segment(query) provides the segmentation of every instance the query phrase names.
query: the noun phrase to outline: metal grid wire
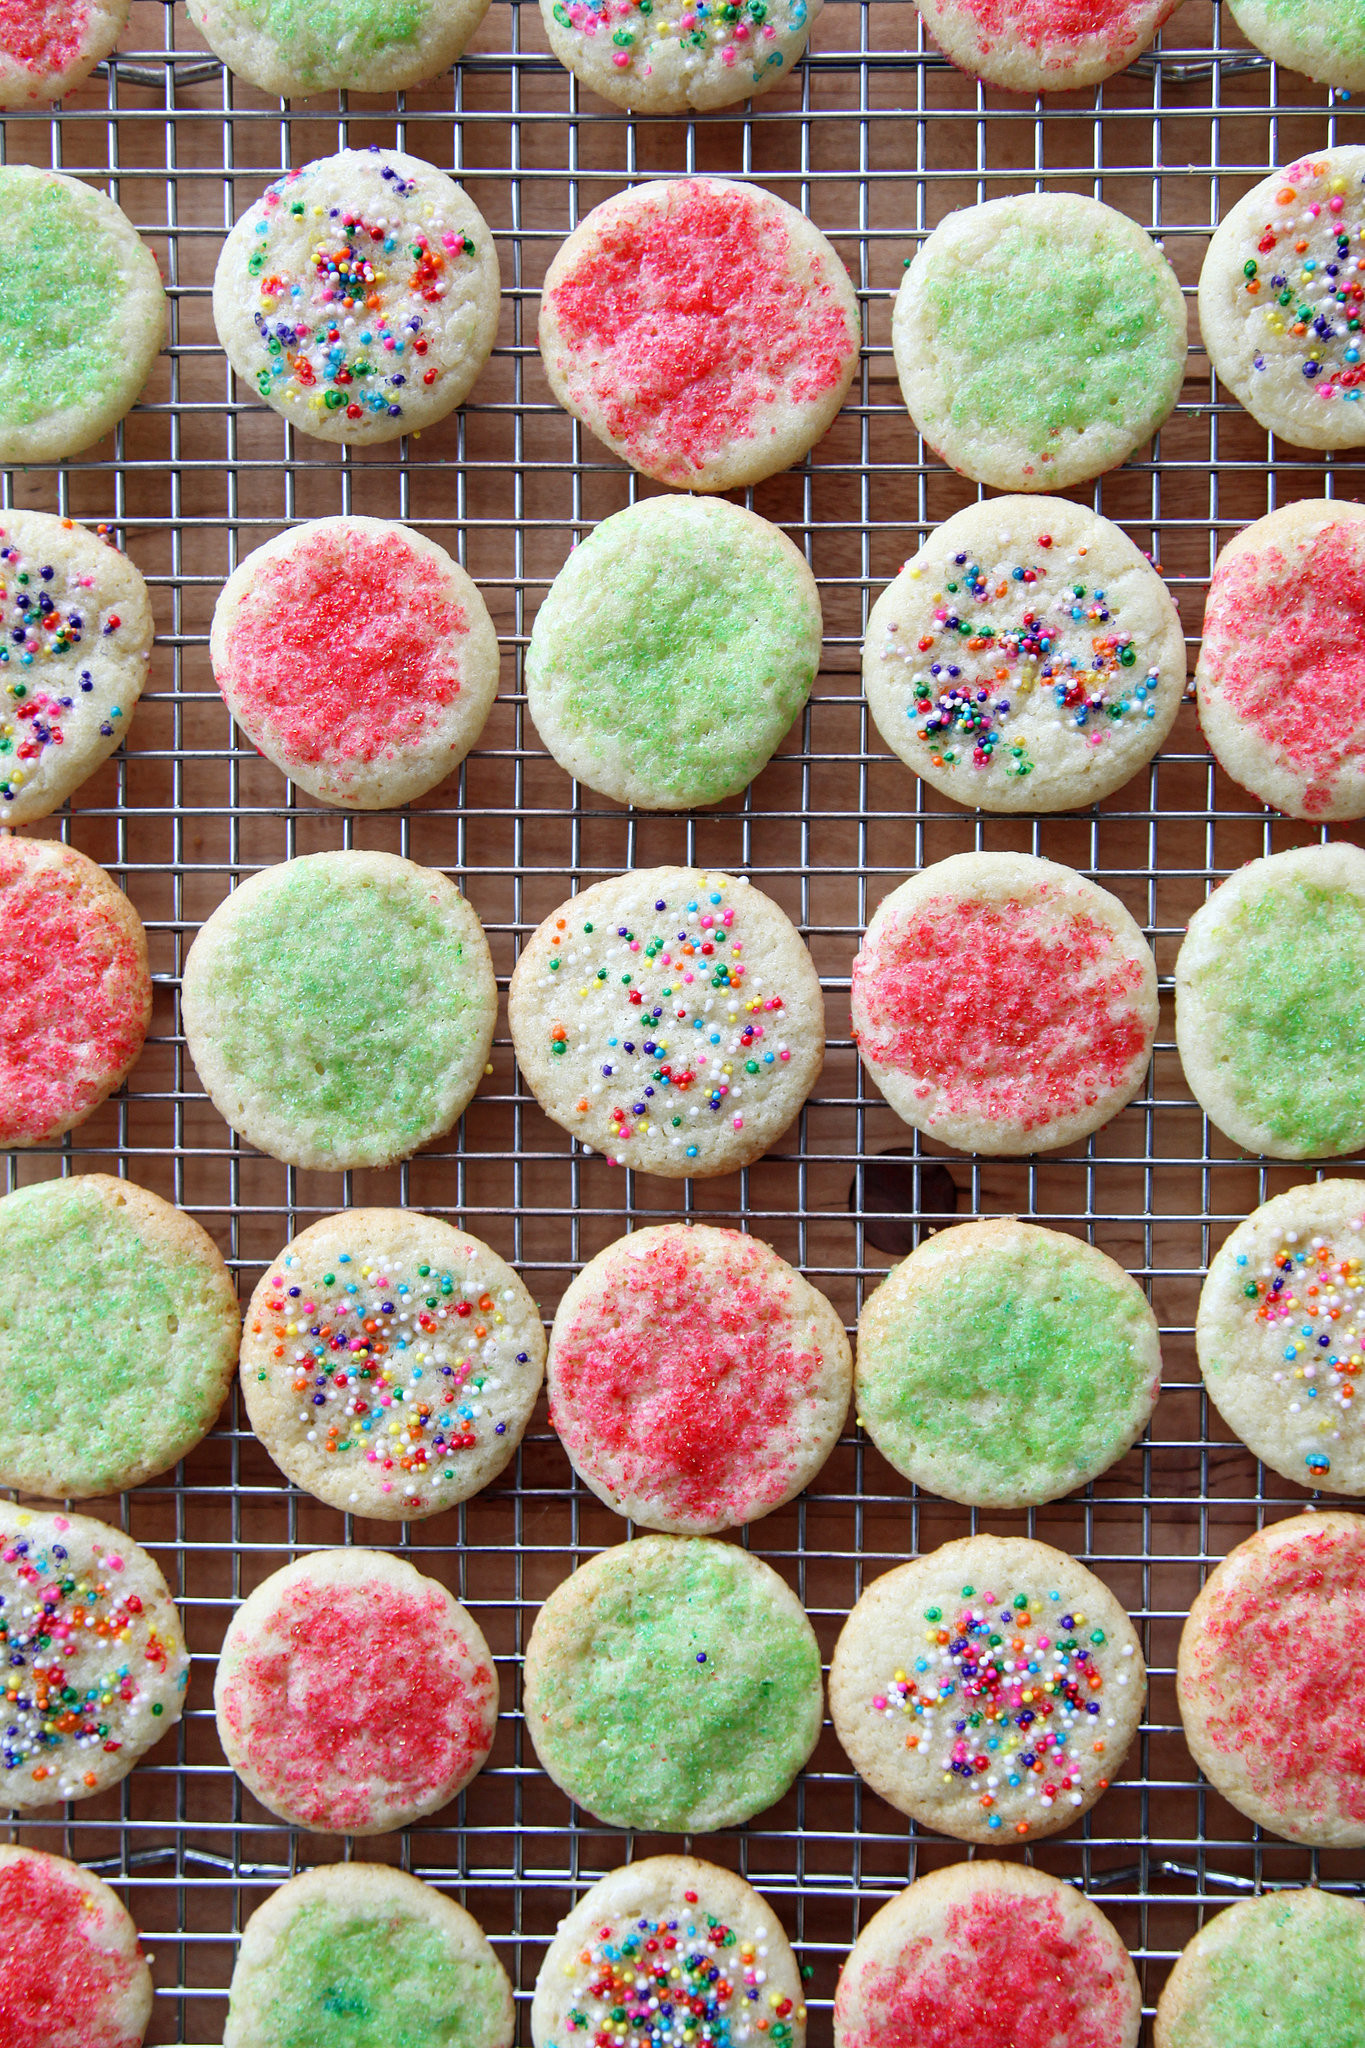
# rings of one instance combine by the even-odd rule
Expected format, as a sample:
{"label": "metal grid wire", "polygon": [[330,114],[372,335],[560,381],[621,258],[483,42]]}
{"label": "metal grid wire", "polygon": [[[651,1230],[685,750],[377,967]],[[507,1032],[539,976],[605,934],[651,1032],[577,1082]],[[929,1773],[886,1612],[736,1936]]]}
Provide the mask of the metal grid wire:
{"label": "metal grid wire", "polygon": [[[61,108],[0,122],[3,156],[87,175],[122,203],[161,258],[172,305],[171,342],[139,407],[109,441],[67,464],[4,474],[3,501],[112,523],[151,583],[160,631],[152,681],[123,750],[46,826],[113,870],[148,924],[157,990],[153,1034],[129,1087],[59,1147],[8,1157],[6,1187],[72,1170],[118,1171],[186,1206],[218,1237],[246,1291],[296,1228],[349,1203],[404,1203],[455,1214],[517,1264],[549,1315],[572,1272],[626,1228],[682,1215],[745,1223],[805,1270],[853,1323],[866,1287],[944,1215],[1024,1213],[1097,1242],[1146,1282],[1164,1331],[1165,1391],[1147,1438],[1106,1477],[1061,1504],[986,1518],[916,1493],[852,1429],[811,1491],[744,1537],[797,1587],[827,1651],[865,1581],[908,1554],[978,1528],[1040,1535],[1092,1563],[1136,1616],[1153,1676],[1147,1718],[1121,1781],[1081,1825],[1022,1854],[1096,1894],[1137,1956],[1149,2015],[1169,1964],[1210,1907],[1250,1888],[1310,1880],[1362,1890],[1363,1858],[1265,1838],[1200,1783],[1178,1728],[1172,1673],[1180,1623],[1208,1567],[1254,1528],[1310,1498],[1257,1466],[1207,1407],[1193,1359],[1193,1312],[1206,1259],[1236,1219],[1305,1172],[1241,1159],[1189,1101],[1169,1028],[1170,969],[1184,923],[1210,886],[1243,860],[1314,836],[1256,807],[1208,762],[1188,705],[1160,761],[1093,812],[1035,821],[972,817],[916,784],[870,729],[856,674],[868,606],[929,528],[976,494],[925,453],[901,405],[889,354],[890,305],[906,259],[948,210],[1028,189],[1090,191],[1153,229],[1190,291],[1213,223],[1271,165],[1365,132],[1351,106],[1249,53],[1215,0],[1187,0],[1154,53],[1100,89],[1029,104],[962,79],[927,44],[908,0],[829,0],[801,71],[753,106],[693,120],[632,120],[589,98],[549,56],[530,0],[498,0],[455,75],[400,99],[273,103],[227,76],[170,4],[138,0],[120,53]],[[628,866],[675,860],[748,871],[806,930],[827,992],[830,1053],[821,1083],[784,1149],[740,1175],[691,1185],[648,1180],[577,1152],[520,1087],[504,1028],[486,1081],[456,1136],[392,1172],[327,1175],[286,1169],[240,1145],[205,1101],[179,1033],[178,970],[194,930],[237,880],[274,860],[338,845],[390,849],[453,872],[485,920],[503,987],[519,943],[567,892]],[[525,715],[520,662],[537,603],[575,538],[643,490],[552,403],[533,342],[538,286],[553,250],[585,211],[633,178],[693,170],[752,175],[811,214],[846,259],[865,310],[867,350],[846,410],[809,462],[746,495],[807,547],[826,605],[825,667],[798,731],[742,800],[692,818],[634,816],[579,790],[546,758]],[[239,1787],[218,1749],[210,1705],[214,1657],[235,1602],[293,1553],[350,1540],[398,1547],[468,1601],[495,1648],[505,1705],[490,1766],[443,1816],[361,1849],[442,1883],[487,1927],[518,1988],[520,2029],[546,1935],[588,1884],[619,1861],[678,1843],[628,1836],[577,1815],[538,1769],[520,1718],[518,1658],[540,1600],[574,1566],[626,1530],[576,1482],[541,1412],[505,1481],[460,1509],[400,1531],[344,1518],[286,1487],[235,1409],[174,1475],[92,1508],[153,1546],[183,1607],[195,1661],[187,1719],[118,1789],[16,1832],[99,1870],[122,1888],[157,1960],[152,2042],[217,2042],[240,1926],[273,1884],[350,1846],[284,1828]],[[863,1082],[847,1031],[848,972],[859,934],[880,897],[915,867],[969,847],[1030,849],[1090,872],[1125,899],[1154,940],[1164,1014],[1149,1084],[1130,1108],[1076,1152],[1027,1162],[962,1159],[909,1133]],[[207,292],[223,231],[282,167],[370,140],[409,148],[460,176],[494,229],[506,288],[498,350],[463,413],[413,441],[352,453],[299,438],[233,384],[212,332]],[[236,736],[211,680],[206,631],[220,582],[245,554],[293,519],[352,511],[413,520],[454,552],[485,590],[505,649],[501,700],[460,778],[399,814],[348,816],[306,802]],[[825,2048],[836,1972],[861,1923],[911,1876],[970,1853],[919,1832],[860,1786],[828,1729],[795,1790],[753,1824],[694,1845],[743,1871],[771,1897],[811,1968],[812,2040]],[[1216,549],[1245,521],[1295,497],[1360,494],[1361,462],[1283,452],[1219,391],[1195,341],[1183,397],[1157,448],[1077,495],[1119,520],[1162,564],[1193,637]]]}

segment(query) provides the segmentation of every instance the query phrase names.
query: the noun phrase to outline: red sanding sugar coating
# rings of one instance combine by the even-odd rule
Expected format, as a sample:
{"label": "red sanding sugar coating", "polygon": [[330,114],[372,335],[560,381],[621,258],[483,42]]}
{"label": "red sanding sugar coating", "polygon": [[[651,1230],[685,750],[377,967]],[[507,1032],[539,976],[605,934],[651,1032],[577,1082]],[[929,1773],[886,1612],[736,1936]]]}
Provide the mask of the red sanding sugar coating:
{"label": "red sanding sugar coating", "polygon": [[493,1673],[482,1661],[467,1682],[458,1672],[465,1653],[439,1592],[402,1595],[387,1583],[370,1588],[297,1585],[286,1593],[272,1620],[277,1641],[247,1654],[225,1688],[221,1704],[265,1791],[309,1824],[340,1832],[378,1820],[374,1788],[394,1804],[413,1805],[472,1774],[488,1750]]}
{"label": "red sanding sugar coating", "polygon": [[1208,1738],[1221,1753],[1240,1756],[1253,1791],[1274,1813],[1301,1813],[1365,1823],[1365,1599],[1365,1540],[1329,1527],[1266,1553],[1230,1583],[1208,1610],[1194,1675],[1214,1687],[1206,1724]]}
{"label": "red sanding sugar coating", "polygon": [[126,1991],[141,1967],[137,1958],[107,1953],[92,1944],[98,1918],[81,1886],[50,1866],[25,1859],[0,1866],[0,2048],[35,2048],[43,2042],[79,2043],[81,2048],[137,2048],[142,2036],[124,2030],[110,2015],[109,2006]]}
{"label": "red sanding sugar coating", "polygon": [[0,1144],[29,1142],[64,1126],[102,1100],[111,1074],[122,1073],[140,1051],[146,1028],[145,988],[139,956],[119,919],[101,903],[90,899],[70,873],[44,865],[35,869],[26,858],[27,841],[0,841]]}
{"label": "red sanding sugar coating", "polygon": [[88,8],[74,0],[0,0],[0,54],[40,76],[62,71],[79,55],[88,17]]}
{"label": "red sanding sugar coating", "polygon": [[449,596],[438,564],[392,535],[376,536],[350,530],[343,551],[325,536],[262,562],[227,637],[224,656],[243,723],[274,736],[276,749],[302,763],[378,760],[420,743],[461,688],[450,641],[468,632],[464,609]]}
{"label": "red sanding sugar coating", "polygon": [[945,1940],[936,1944],[925,1938],[911,1943],[894,1964],[869,1964],[856,1979],[863,2025],[842,2031],[843,2048],[1007,2048],[1112,2048],[1127,2037],[1128,1989],[1122,1961],[1087,1923],[1065,1928],[1057,1901],[984,1891],[948,1912]]}
{"label": "red sanding sugar coating", "polygon": [[791,1344],[789,1290],[779,1286],[772,1262],[745,1240],[700,1261],[675,1239],[653,1244],[643,1256],[621,1257],[611,1269],[611,1279],[555,1340],[557,1390],[552,1420],[568,1451],[626,1495],[657,1496],[696,1518],[744,1520],[781,1501],[789,1491],[802,1406],[822,1365],[819,1352]]}
{"label": "red sanding sugar coating", "polygon": [[1358,761],[1365,748],[1365,565],[1358,522],[1325,528],[1307,556],[1290,561],[1277,546],[1237,554],[1214,571],[1204,623],[1203,662],[1231,706],[1308,783],[1303,805],[1309,813],[1326,808],[1338,770],[1348,758]]}
{"label": "red sanding sugar coating", "polygon": [[842,303],[820,278],[818,258],[810,253],[808,277],[791,274],[789,233],[756,196],[679,182],[670,188],[671,205],[604,224],[600,244],[553,291],[553,309],[568,347],[592,355],[586,378],[614,439],[640,462],[683,479],[735,440],[754,437],[757,408],[784,397],[800,405],[839,385],[855,342]]}
{"label": "red sanding sugar coating", "polygon": [[925,1078],[924,1098],[940,1087],[950,1111],[1014,1120],[1030,1130],[1094,1104],[1102,1093],[1120,1085],[1149,1056],[1145,1025],[1132,1003],[1144,979],[1140,961],[1118,953],[1110,930],[1089,915],[1049,907],[1045,899],[1030,905],[933,898],[905,922],[886,927],[874,954],[865,945],[854,964],[854,982],[868,1018],[859,1041],[874,1062]]}
{"label": "red sanding sugar coating", "polygon": [[[1086,46],[1098,35],[1108,35],[1108,53],[1115,59],[1144,47],[1160,24],[1151,0],[954,0],[976,25],[983,53],[1005,38],[1036,48],[1049,45],[1057,50],[1060,69],[1067,52]],[[1160,8],[1160,19],[1173,10],[1174,0]]]}

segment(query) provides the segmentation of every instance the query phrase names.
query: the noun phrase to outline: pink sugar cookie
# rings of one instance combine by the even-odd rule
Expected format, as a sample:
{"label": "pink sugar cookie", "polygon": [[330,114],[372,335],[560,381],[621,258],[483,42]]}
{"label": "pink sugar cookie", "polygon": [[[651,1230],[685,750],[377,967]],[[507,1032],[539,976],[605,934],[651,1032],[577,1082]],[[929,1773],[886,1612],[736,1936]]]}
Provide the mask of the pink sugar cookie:
{"label": "pink sugar cookie", "polygon": [[557,253],[544,284],[538,341],[555,398],[613,451],[645,475],[692,490],[719,492],[764,479],[800,460],[833,424],[859,361],[860,325],[857,299],[845,268],[829,242],[801,213],[756,186],[715,178],[681,178],[638,185],[594,208]]}
{"label": "pink sugar cookie", "polygon": [[347,1548],[304,1556],[267,1579],[236,1612],[224,1640],[214,1692],[218,1731],[228,1761],[263,1805],[295,1825],[322,1832],[373,1835],[397,1829],[444,1806],[480,1771],[492,1744],[498,1707],[498,1682],[487,1644],[471,1616],[442,1586],[389,1553]]}
{"label": "pink sugar cookie", "polygon": [[0,2048],[140,2048],[150,2022],[153,2000],[151,1974],[130,1915],[108,1885],[78,1865],[28,1847],[0,1844]]}
{"label": "pink sugar cookie", "polygon": [[949,59],[961,69],[1015,92],[1068,91],[1093,85],[1126,68],[1149,45],[1179,0],[915,0],[926,26]]}
{"label": "pink sugar cookie", "polygon": [[1197,1764],[1219,1792],[1248,1817],[1281,1836],[1314,1845],[1358,1848],[1365,1840],[1365,1516],[1319,1512],[1279,1522],[1241,1543],[1212,1573],[1190,1611],[1178,1652],[1177,1695],[1186,1738]]}
{"label": "pink sugar cookie", "polygon": [[1155,962],[1140,929],[1118,899],[1071,869],[1026,854],[970,853],[943,860],[910,880],[882,901],[852,968],[852,1019],[860,1056],[893,1109],[914,1127],[969,1152],[1013,1155],[1072,1144],[1098,1129],[1131,1100],[1146,1074],[1159,1014]]}
{"label": "pink sugar cookie", "polygon": [[127,20],[130,0],[0,0],[0,109],[23,108],[59,99],[88,77],[94,66],[110,53]]}
{"label": "pink sugar cookie", "polygon": [[498,639],[481,596],[467,574],[434,542],[395,521],[337,516],[289,529],[247,557],[226,583],[215,608],[210,645],[215,678],[235,720],[261,752],[308,793],[327,802],[367,809],[391,808],[426,793],[457,768],[481,732],[498,687]]}
{"label": "pink sugar cookie", "polygon": [[1209,746],[1226,772],[1264,802],[1294,817],[1316,820],[1353,819],[1365,815],[1365,507],[1349,501],[1310,500],[1283,508],[1245,528],[1220,554],[1209,589],[1196,680],[1200,718]]}
{"label": "pink sugar cookie", "polygon": [[145,931],[134,907],[101,868],[78,852],[62,844],[9,837],[0,840],[0,1144],[11,1148],[49,1142],[82,1122],[125,1079],[141,1052],[151,1015],[152,993]]}
{"label": "pink sugar cookie", "polygon": [[800,1492],[823,1466],[845,1420],[851,1387],[852,1355],[842,1324],[827,1300],[763,1242],[732,1230],[673,1224],[636,1232],[600,1252],[568,1288],[554,1322],[547,1371],[551,1418],[580,1477],[605,1504],[649,1528],[685,1535],[712,1533],[762,1517]]}

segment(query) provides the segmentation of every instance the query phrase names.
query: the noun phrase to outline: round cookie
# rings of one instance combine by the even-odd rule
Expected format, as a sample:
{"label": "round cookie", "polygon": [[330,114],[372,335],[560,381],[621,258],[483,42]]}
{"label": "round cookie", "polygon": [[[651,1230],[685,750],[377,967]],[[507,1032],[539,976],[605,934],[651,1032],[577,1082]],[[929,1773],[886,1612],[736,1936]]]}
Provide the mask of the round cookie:
{"label": "round cookie", "polygon": [[667,866],[616,877],[582,891],[544,921],[521,952],[509,989],[509,1022],[520,1070],[546,1113],[588,1148],[603,1152],[610,1162],[671,1178],[712,1176],[741,1168],[761,1156],[791,1124],[816,1082],[824,1057],[823,1003],[818,978],[801,937],[779,907],[741,877]]}
{"label": "round cookie", "polygon": [[456,62],[486,13],[490,0],[315,0],[304,10],[289,0],[190,0],[189,17],[212,49],[237,76],[265,91],[287,99],[344,90],[386,95],[434,80]]}
{"label": "round cookie", "polygon": [[75,1864],[32,1848],[0,1843],[0,2013],[7,2041],[21,2048],[141,2048],[152,2016],[153,1985],[134,1923],[116,1894],[102,1880]]}
{"label": "round cookie", "polygon": [[1029,1539],[980,1535],[952,1542],[883,1575],[864,1593],[841,1632],[830,1668],[830,1708],[836,1731],[860,1776],[894,1807],[926,1826],[967,1842],[1035,1840],[1069,1827],[1100,1798],[1121,1766],[1141,1718],[1147,1678],[1139,1642],[1128,1616],[1104,1584],[1072,1557]]}
{"label": "round cookie", "polygon": [[1365,1181],[1332,1180],[1293,1189],[1264,1204],[1233,1232],[1212,1261],[1200,1298],[1196,1329],[1199,1363],[1210,1398],[1224,1419],[1262,1462],[1297,1483],[1354,1495],[1365,1494],[1365,1422],[1355,1388],[1365,1367]]}
{"label": "round cookie", "polygon": [[[124,1779],[140,1757],[180,1720],[191,1667],[182,1626],[164,1577],[151,1556],[128,1537],[88,1517],[34,1511],[0,1500],[0,1644],[4,1649],[5,1687],[0,1693],[0,1807],[22,1813],[88,1797]],[[0,2013],[4,2013],[4,1967],[0,1963]]]}
{"label": "round cookie", "polygon": [[474,1094],[491,1046],[498,998],[491,958],[479,919],[457,887],[441,873],[382,852],[332,852],[301,857],[255,873],[224,900],[198,932],[184,966],[181,1009],[188,1047],[206,1091],[229,1125],[269,1155],[300,1166],[339,1169],[392,1164],[453,1127]]}
{"label": "round cookie", "polygon": [[387,1865],[347,1862],[314,1868],[280,1886],[252,1915],[244,1931],[229,1993],[224,2048],[302,2048],[302,2044],[327,2042],[329,2048],[511,2048],[514,2031],[514,1999],[505,1971],[479,1926],[464,1909],[435,1888]]}
{"label": "round cookie", "polygon": [[954,856],[923,870],[882,900],[852,967],[852,1021],[860,1058],[894,1110],[910,1125],[965,1151],[1016,1156],[1076,1143],[1103,1125],[1137,1094],[1147,1071],[1158,1018],[1156,963],[1138,926],[1118,899],[1071,869],[1029,855],[979,852]]}
{"label": "round cookie", "polygon": [[1176,961],[1176,1039],[1189,1087],[1212,1123],[1245,1150],[1287,1159],[1340,1157],[1365,1146],[1365,1044],[1361,1032],[1360,989],[1365,972],[1365,851],[1337,842],[1298,849],[1249,862],[1218,886],[1192,917]]}
{"label": "round cookie", "polygon": [[1353,2048],[1365,2038],[1365,1903],[1306,1887],[1239,1900],[1206,1923],[1185,1948],[1161,1993],[1155,2021],[1154,2048],[1295,2048],[1311,2039],[1314,2048]]}
{"label": "round cookie", "polygon": [[863,658],[863,687],[885,743],[916,773],[947,797],[992,811],[1053,811],[1091,804],[1121,786],[1151,759],[1168,734],[1185,691],[1186,659],[1181,622],[1164,583],[1120,528],[1098,515],[1056,498],[1019,496],[976,503],[943,523],[879,598],[869,618]]}
{"label": "round cookie", "polygon": [[952,1500],[976,1507],[1021,1508],[1053,1500],[1099,1476],[1124,1455],[1145,1428],[1160,1389],[1161,1358],[1159,1328],[1141,1288],[1114,1260],[1077,1238],[1005,1217],[939,1231],[890,1272],[865,1305],[859,1321],[855,1387],[858,1418],[890,1465],[917,1484]]}
{"label": "round cookie", "polygon": [[53,812],[120,743],[147,677],[154,627],[146,584],[135,566],[103,537],[68,520],[36,511],[0,511],[0,825],[23,825]]}
{"label": "round cookie", "polygon": [[436,1218],[408,1210],[363,1208],[324,1218],[298,1234],[267,1269],[245,1313],[240,1382],[251,1426],[282,1470],[314,1496],[346,1512],[388,1521],[425,1518],[471,1496],[496,1477],[512,1459],[533,1411],[543,1376],[546,1340],[538,1309],[516,1273],[484,1243]]}
{"label": "round cookie", "polygon": [[[625,2048],[662,2048],[663,2039],[699,2039],[718,2048],[804,2048],[806,2007],[800,1972],[783,1928],[767,1903],[744,1879],[711,1863],[687,1856],[657,1856],[616,1869],[592,1887],[560,1924],[537,1976],[531,2011],[533,2048],[573,2048],[581,2035],[606,2031]],[[657,2016],[666,2003],[674,2025],[665,2034]]]}
{"label": "round cookie", "polygon": [[1198,292],[1199,323],[1217,377],[1263,427],[1299,447],[1327,449],[1365,444],[1365,408],[1359,403],[1365,379],[1365,353],[1357,327],[1355,265],[1365,252],[1365,146],[1348,144],[1273,172],[1232,208],[1213,234],[1201,271]]}
{"label": "round cookie", "polygon": [[1365,86],[1365,0],[1228,0],[1232,17],[1243,34],[1273,61],[1306,74],[1314,80],[1353,93]]}
{"label": "round cookie", "polygon": [[736,1546],[703,1538],[648,1536],[599,1554],[556,1588],[539,1612],[526,1650],[523,1693],[526,1724],[542,1768],[575,1803],[602,1822],[657,1832],[706,1833],[748,1820],[783,1797],[814,1749],[823,1717],[820,1652],[812,1628],[794,1594],[768,1565]]}
{"label": "round cookie", "polygon": [[802,554],[778,528],[727,501],[668,496],[644,500],[602,522],[570,555],[537,612],[525,661],[527,704],[543,744],[563,769],[596,792],[642,808],[684,810],[720,802],[744,789],[764,768],[807,702],[819,667],[824,624],[815,580]]}
{"label": "round cookie", "polygon": [[21,0],[21,4],[7,6],[0,16],[0,110],[25,109],[62,98],[84,80],[101,60],[108,56],[127,21],[130,0],[59,0]]}
{"label": "round cookie", "polygon": [[548,0],[541,0],[542,16],[553,54],[580,82],[606,100],[641,113],[683,113],[710,110],[756,97],[784,78],[803,53],[823,0],[734,0],[733,11],[700,11],[688,0]]}
{"label": "round cookie", "polygon": [[49,1498],[84,1498],[121,1491],[168,1470],[201,1441],[220,1411],[235,1370],[239,1329],[236,1291],[217,1247],[192,1217],[129,1181],[87,1174],[25,1186],[0,1200],[0,1485]]}
{"label": "round cookie", "polygon": [[900,286],[893,315],[893,350],[904,401],[929,446],[961,474],[1007,491],[1052,490],[1083,481],[1119,464],[1160,428],[1179,398],[1186,361],[1186,317],[1179,283],[1147,232],[1112,208],[1080,195],[1034,193],[989,202],[950,214],[923,243]]}
{"label": "round cookie", "polygon": [[1221,552],[1209,587],[1196,678],[1200,721],[1209,746],[1226,772],[1257,797],[1291,816],[1319,820],[1365,816],[1365,508],[1348,501],[1314,500],[1287,506],[1243,529]]}
{"label": "round cookie", "polygon": [[713,1533],[758,1519],[794,1497],[816,1477],[835,1445],[847,1414],[853,1362],[842,1323],[826,1298],[764,1243],[732,1229],[671,1224],[632,1233],[599,1253],[568,1287],[554,1320],[547,1371],[550,1418],[580,1478],[609,1507],[646,1527],[690,1536]]}
{"label": "round cookie", "polygon": [[1085,0],[1078,6],[1068,0],[962,0],[916,0],[926,27],[944,53],[961,69],[1011,91],[1033,94],[1090,87],[1125,69],[1151,43],[1179,0]]}
{"label": "round cookie", "polygon": [[60,842],[0,837],[0,1145],[20,1148],[51,1142],[80,1123],[124,1081],[141,1054],[153,1007],[146,933],[136,910],[109,876],[85,856]]}
{"label": "round cookie", "polygon": [[365,446],[422,431],[461,405],[492,350],[500,310],[500,274],[491,232],[469,197],[442,172],[421,159],[376,147],[345,151],[288,172],[239,218],[223,245],[213,285],[213,315],[218,337],[239,379],[298,429],[321,439]]}
{"label": "round cookie", "polygon": [[155,259],[120,208],[103,194],[71,177],[26,165],[0,165],[0,214],[6,225],[0,244],[0,321],[7,343],[0,355],[0,464],[49,463],[90,447],[131,410],[167,337],[166,299]]}
{"label": "round cookie", "polygon": [[350,516],[319,520],[289,529],[247,557],[226,582],[215,607],[210,643],[214,676],[233,717],[256,747],[302,789],[324,801],[364,809],[394,808],[432,789],[455,770],[478,738],[498,690],[499,654],[496,631],[477,587],[443,549],[411,528],[386,520]]}
{"label": "round cookie", "polygon": [[829,428],[843,403],[858,363],[861,327],[857,298],[845,267],[826,238],[799,211],[757,186],[716,178],[679,178],[638,185],[598,205],[577,227],[553,259],[542,290],[539,345],[554,396],[611,450],[647,476],[693,491],[725,491],[760,481],[800,461]]}
{"label": "round cookie", "polygon": [[834,2010],[835,2048],[883,2048],[892,2041],[921,2048],[999,2048],[1005,2041],[1029,2048],[1137,2048],[1141,2027],[1141,1992],[1133,1964],[1110,1922],[1082,1892],[1035,1868],[989,1861],[958,1863],[919,1879],[876,1914],[863,1930],[840,1975]]}
{"label": "round cookie", "polygon": [[1176,1695],[1187,1741],[1196,1763],[1218,1792],[1241,1812],[1276,1834],[1314,1846],[1365,1846],[1365,1743],[1361,1709],[1365,1694],[1365,1651],[1360,1628],[1361,1587],[1365,1584],[1365,1518],[1347,1513],[1317,1513],[1278,1522],[1241,1543],[1215,1568],[1192,1607],[1180,1640]]}
{"label": "round cookie", "polygon": [[391,1832],[447,1805],[482,1768],[493,1742],[499,1701],[498,1681],[486,1640],[469,1614],[441,1584],[386,1552],[349,1547],[307,1554],[270,1576],[236,1611],[223,1641],[214,1692],[219,1737],[229,1762],[256,1799],[290,1824],[315,1831],[368,1836]]}

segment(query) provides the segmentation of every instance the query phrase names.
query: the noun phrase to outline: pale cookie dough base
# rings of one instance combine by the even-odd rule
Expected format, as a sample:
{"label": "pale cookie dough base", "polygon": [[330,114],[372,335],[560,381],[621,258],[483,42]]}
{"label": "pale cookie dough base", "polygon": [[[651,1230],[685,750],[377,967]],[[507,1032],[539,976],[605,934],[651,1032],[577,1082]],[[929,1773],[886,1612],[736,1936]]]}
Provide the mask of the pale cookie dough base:
{"label": "pale cookie dough base", "polygon": [[[1309,1887],[1280,1890],[1232,1903],[1205,1924],[1184,1949],[1162,1991],[1155,2016],[1154,2048],[1273,2048],[1274,2042],[1311,2041],[1316,2024],[1326,2026],[1343,2048],[1358,2037],[1331,2025],[1351,2026],[1345,2011],[1316,2004],[1323,1994],[1340,1989],[1356,2002],[1358,2019],[1365,2004],[1365,1902]],[[1283,1997],[1273,2014],[1264,2001]],[[1261,2019],[1274,2031],[1261,2034]]]}
{"label": "pale cookie dough base", "polygon": [[[346,13],[326,7],[314,23],[304,22],[300,28],[290,8],[282,7],[278,31],[270,26],[270,9],[250,0],[189,0],[189,16],[212,50],[239,79],[282,98],[301,97],[341,90],[388,95],[432,81],[456,62],[487,12],[489,0],[437,0],[419,9],[396,0],[365,10],[373,16],[364,29],[344,27],[338,41],[329,40],[332,24]],[[302,48],[292,39],[302,34]]]}
{"label": "pale cookie dough base", "polygon": [[1298,0],[1287,6],[1279,0],[1227,0],[1232,18],[1246,39],[1274,61],[1319,82],[1354,93],[1365,87],[1365,9],[1359,0]]}

